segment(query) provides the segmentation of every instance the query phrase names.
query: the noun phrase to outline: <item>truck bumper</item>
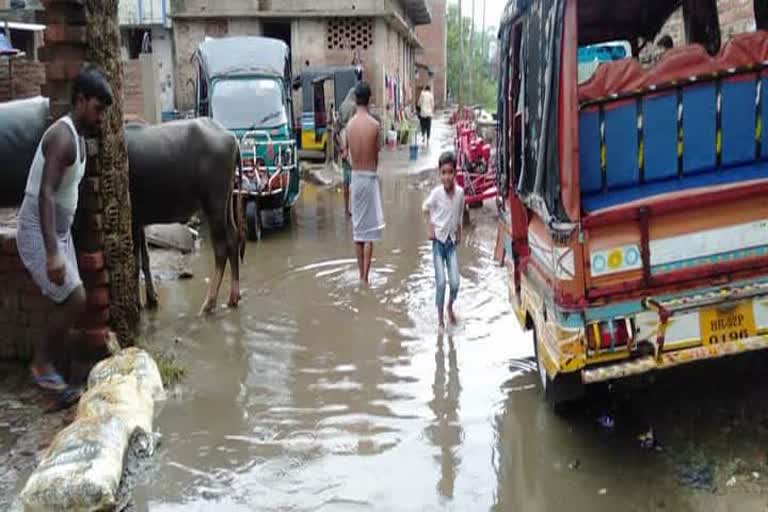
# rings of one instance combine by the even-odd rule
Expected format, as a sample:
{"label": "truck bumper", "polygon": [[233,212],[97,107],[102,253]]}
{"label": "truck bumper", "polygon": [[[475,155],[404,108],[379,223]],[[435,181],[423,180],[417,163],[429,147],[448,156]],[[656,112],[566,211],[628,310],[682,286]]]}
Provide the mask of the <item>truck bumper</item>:
{"label": "truck bumper", "polygon": [[662,353],[658,358],[654,356],[648,356],[618,363],[614,363],[599,367],[582,369],[582,379],[585,384],[614,380],[673,367],[694,362],[736,355],[768,348],[768,335],[759,335],[749,338],[720,344],[700,346],[687,349],[683,349]]}

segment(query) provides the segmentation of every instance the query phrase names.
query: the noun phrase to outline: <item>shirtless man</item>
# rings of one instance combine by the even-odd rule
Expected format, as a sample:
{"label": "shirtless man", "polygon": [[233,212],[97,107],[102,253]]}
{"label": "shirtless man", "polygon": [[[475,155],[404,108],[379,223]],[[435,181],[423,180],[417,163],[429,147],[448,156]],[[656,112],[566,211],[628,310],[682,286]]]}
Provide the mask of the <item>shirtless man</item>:
{"label": "shirtless man", "polygon": [[353,228],[353,237],[361,282],[368,285],[373,249],[373,242],[381,240],[385,226],[383,214],[380,185],[377,172],[381,144],[380,131],[380,124],[370,113],[368,109],[371,93],[370,86],[365,82],[359,82],[355,89],[356,112],[347,124],[345,148],[352,166],[350,191]]}

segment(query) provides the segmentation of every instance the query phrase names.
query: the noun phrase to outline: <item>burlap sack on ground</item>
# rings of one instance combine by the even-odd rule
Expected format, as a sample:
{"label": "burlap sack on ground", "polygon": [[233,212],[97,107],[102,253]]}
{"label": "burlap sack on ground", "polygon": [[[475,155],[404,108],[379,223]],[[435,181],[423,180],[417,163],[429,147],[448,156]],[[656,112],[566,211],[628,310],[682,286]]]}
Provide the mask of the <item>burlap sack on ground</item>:
{"label": "burlap sack on ground", "polygon": [[145,352],[137,349],[128,349],[98,364],[89,375],[89,389],[80,400],[75,421],[55,437],[40,465],[29,479],[20,497],[26,512],[74,511],[83,512],[111,510],[116,506],[126,454],[132,443],[141,445],[145,454],[150,455],[153,450],[152,428],[155,397],[162,397],[164,392],[156,362]]}
{"label": "burlap sack on ground", "polygon": [[133,432],[138,429],[142,431],[147,435],[151,435],[154,411],[154,404],[152,399],[147,393],[141,389],[135,376],[129,375],[125,376],[116,376],[108,381],[100,383],[89,389],[81,398],[77,410],[76,419],[95,418],[110,415],[117,416],[124,420],[129,431]]}
{"label": "burlap sack on ground", "polygon": [[165,394],[159,370],[155,361],[147,352],[137,348],[129,348],[123,350],[114,356],[97,364],[92,370],[89,376],[88,385],[89,389],[94,387],[100,383],[108,381],[118,376],[135,375],[140,389],[145,392],[155,401],[164,399]]}
{"label": "burlap sack on ground", "polygon": [[20,496],[26,512],[48,512],[55,511],[92,512],[113,509],[116,503],[116,496],[122,474],[123,460],[131,435],[124,419],[119,416],[101,416],[78,420],[58,434],[49,448],[42,462],[32,475]]}

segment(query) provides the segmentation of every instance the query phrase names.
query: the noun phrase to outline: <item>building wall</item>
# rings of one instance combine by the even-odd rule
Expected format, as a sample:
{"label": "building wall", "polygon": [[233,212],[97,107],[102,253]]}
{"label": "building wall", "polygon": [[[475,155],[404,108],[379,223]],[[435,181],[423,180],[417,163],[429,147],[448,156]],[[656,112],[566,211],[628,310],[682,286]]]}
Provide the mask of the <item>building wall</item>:
{"label": "building wall", "polygon": [[227,13],[246,13],[260,10],[260,0],[170,0],[172,12],[178,14],[182,13],[189,14],[212,13],[216,14]]}
{"label": "building wall", "polygon": [[[741,33],[750,32],[755,30],[755,21],[753,7],[753,0],[718,0],[718,10],[723,44],[733,35]],[[672,37],[676,47],[684,46],[686,44],[683,24],[682,9],[679,9],[670,19],[661,31],[659,36],[668,35]],[[656,49],[652,48],[649,53],[655,53]]]}
{"label": "building wall", "polygon": [[317,13],[319,16],[326,15],[330,12],[351,12],[355,10],[368,14],[376,10],[383,11],[384,4],[389,0],[261,0],[262,4],[262,10],[280,12],[288,12]]}
{"label": "building wall", "polygon": [[[189,19],[179,18],[174,21],[173,38],[175,50],[174,66],[175,72],[175,95],[177,108],[182,111],[194,108],[195,101],[193,85],[197,78],[196,64],[190,61],[200,43],[204,41],[205,37],[224,37],[230,34],[230,21],[225,18],[199,19]],[[245,19],[235,22],[235,29],[244,30]],[[258,20],[250,20],[250,23],[258,24]]]}
{"label": "building wall", "polygon": [[[329,25],[332,21],[343,23],[345,19],[319,18],[300,18],[294,20],[292,24],[292,63],[295,75],[299,73],[306,67],[305,61],[309,61],[311,67],[338,66],[346,66],[351,65],[355,57],[355,50],[347,48],[337,48],[333,43],[328,41],[329,33]],[[376,54],[376,47],[379,37],[377,30],[377,23],[375,19],[370,19],[373,31],[373,45],[367,48],[359,48],[358,54],[362,62],[364,79],[371,84],[373,94],[372,102],[380,104],[381,90],[377,87],[378,79],[378,70]],[[301,98],[297,97],[296,110],[301,111]]]}
{"label": "building wall", "polygon": [[422,87],[428,84],[431,85],[437,106],[441,107],[445,104],[447,91],[447,23],[446,0],[431,0],[432,24],[416,27],[416,33],[425,49],[417,54],[416,62],[427,65],[433,73],[431,79],[421,72],[417,86]]}
{"label": "building wall", "polygon": [[37,61],[23,58],[13,59],[11,64],[12,68],[12,74],[9,65],[10,60],[6,58],[0,57],[0,102],[15,99],[22,99],[41,95],[41,87],[45,80],[45,72],[43,64]]}

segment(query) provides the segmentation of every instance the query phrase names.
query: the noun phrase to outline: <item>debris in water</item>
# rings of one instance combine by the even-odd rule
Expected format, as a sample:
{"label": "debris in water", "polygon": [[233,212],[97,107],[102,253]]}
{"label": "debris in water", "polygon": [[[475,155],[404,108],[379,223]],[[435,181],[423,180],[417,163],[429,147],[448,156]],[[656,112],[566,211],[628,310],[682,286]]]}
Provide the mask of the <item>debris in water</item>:
{"label": "debris in water", "polygon": [[760,478],[760,474],[757,472],[752,472],[752,476],[754,480],[758,480]]}
{"label": "debris in water", "polygon": [[598,495],[603,496],[607,494],[607,489],[605,488],[603,488],[598,491]]}
{"label": "debris in water", "polygon": [[185,271],[181,271],[178,275],[178,279],[181,280],[186,280],[194,278],[194,274],[187,270],[183,270]]}
{"label": "debris in water", "polygon": [[737,477],[733,476],[726,482],[726,486],[729,487],[733,487],[736,483],[736,478]]}
{"label": "debris in water", "polygon": [[613,429],[615,426],[615,422],[614,418],[610,415],[609,414],[605,414],[598,418],[598,422],[601,426],[602,427],[606,429]]}
{"label": "debris in water", "polygon": [[575,459],[569,463],[569,469],[574,470],[578,469],[580,466],[580,461],[579,459]]}
{"label": "debris in water", "polygon": [[638,436],[638,440],[640,441],[640,446],[645,449],[660,449],[657,444],[652,426],[647,432]]}
{"label": "debris in water", "polygon": [[681,468],[679,476],[679,481],[684,485],[697,490],[703,490],[714,491],[714,473],[711,465],[705,462],[691,464]]}

